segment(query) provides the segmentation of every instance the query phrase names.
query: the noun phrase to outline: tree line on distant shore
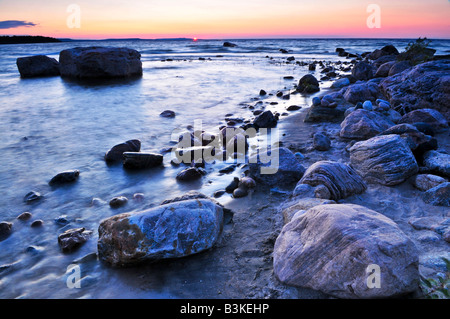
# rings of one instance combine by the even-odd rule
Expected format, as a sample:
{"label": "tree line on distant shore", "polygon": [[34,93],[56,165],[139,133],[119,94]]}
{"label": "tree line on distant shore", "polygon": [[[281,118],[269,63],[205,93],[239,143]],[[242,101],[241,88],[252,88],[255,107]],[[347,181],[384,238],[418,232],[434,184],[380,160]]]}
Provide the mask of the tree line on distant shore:
{"label": "tree line on distant shore", "polygon": [[54,38],[50,37],[38,36],[0,36],[0,44],[12,44],[33,43],[44,43],[61,42],[61,40]]}

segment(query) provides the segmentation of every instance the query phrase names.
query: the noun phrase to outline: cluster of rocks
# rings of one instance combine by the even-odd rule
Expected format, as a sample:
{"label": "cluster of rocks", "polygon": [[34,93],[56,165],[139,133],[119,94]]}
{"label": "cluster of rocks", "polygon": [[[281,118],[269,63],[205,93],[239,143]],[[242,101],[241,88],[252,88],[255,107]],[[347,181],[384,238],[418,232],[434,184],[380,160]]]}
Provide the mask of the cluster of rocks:
{"label": "cluster of rocks", "polygon": [[129,77],[142,75],[142,67],[141,56],[139,52],[135,50],[127,48],[99,47],[78,47],[61,51],[59,55],[59,62],[52,58],[41,55],[18,58],[16,62],[21,77],[25,78],[49,76],[59,76],[82,79],[101,78]]}

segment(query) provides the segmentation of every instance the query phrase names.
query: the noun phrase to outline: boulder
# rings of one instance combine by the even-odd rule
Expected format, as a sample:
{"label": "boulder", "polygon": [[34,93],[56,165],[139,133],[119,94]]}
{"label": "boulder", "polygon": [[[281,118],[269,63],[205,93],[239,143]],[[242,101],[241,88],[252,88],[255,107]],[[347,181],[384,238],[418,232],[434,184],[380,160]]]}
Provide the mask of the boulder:
{"label": "boulder", "polygon": [[311,74],[307,74],[300,79],[297,87],[297,91],[301,93],[312,93],[320,91],[319,83],[317,79],[312,75]]}
{"label": "boulder", "polygon": [[315,163],[308,168],[299,182],[299,184],[306,184],[313,186],[323,185],[327,188],[330,194],[330,199],[335,200],[339,200],[351,196],[351,195],[363,193],[367,188],[362,178],[358,174],[358,173],[349,166],[341,163],[330,161],[320,161]]}
{"label": "boulder", "polygon": [[149,209],[141,212],[120,214],[101,221],[98,231],[99,235],[98,244],[98,255],[101,260],[115,266],[126,266],[148,261],[158,261],[163,259],[184,257],[204,251],[212,247],[218,240],[223,228],[223,209],[210,199],[193,199],[170,203]]}
{"label": "boulder", "polygon": [[388,119],[388,118],[382,115],[377,112],[373,112],[363,109],[359,109],[350,113],[341,124],[340,136],[343,138],[354,139],[367,139],[373,137],[389,128],[395,124]]}
{"label": "boulder", "polygon": [[406,114],[400,119],[399,123],[406,123],[413,124],[418,122],[422,123],[426,123],[432,127],[434,131],[438,133],[446,131],[449,127],[446,119],[439,111],[432,109],[425,108],[423,109],[415,110]]}
{"label": "boulder", "polygon": [[[332,200],[323,199],[319,198],[301,198],[297,199],[288,206],[282,208],[282,212],[284,224],[289,223],[299,211],[301,212],[305,212],[309,209],[316,206],[328,204],[335,204],[336,202]],[[299,185],[305,185],[309,186],[310,185],[304,184]]]}
{"label": "boulder", "polygon": [[407,61],[401,61],[394,63],[390,69],[389,70],[388,76],[392,76],[402,72],[412,67],[411,63]]}
{"label": "boulder", "polygon": [[271,152],[266,151],[249,158],[249,176],[253,178],[257,181],[259,181],[272,187],[275,186],[279,187],[291,185],[296,183],[300,180],[306,170],[297,159],[295,155],[288,149],[283,147],[272,149]]}
{"label": "boulder", "polygon": [[389,72],[391,68],[396,62],[394,61],[389,61],[391,62],[387,62],[378,67],[378,68],[375,74],[375,77],[385,77],[389,76]]}
{"label": "boulder", "polygon": [[434,206],[441,206],[450,207],[450,182],[446,182],[446,183],[439,184],[439,185],[435,187],[430,189],[424,193],[423,198],[424,202],[430,204]]}
{"label": "boulder", "polygon": [[141,147],[141,143],[139,140],[135,139],[136,140],[130,140],[120,144],[116,145],[107,152],[106,153],[104,157],[106,162],[122,161],[123,159],[123,153],[126,152],[139,152]]}
{"label": "boulder", "polygon": [[352,70],[352,76],[356,78],[357,80],[361,80],[366,81],[374,77],[374,73],[372,65],[364,61],[361,61],[354,66]]}
{"label": "boulder", "polygon": [[447,182],[447,180],[446,179],[439,176],[434,175],[430,174],[417,174],[412,180],[412,184],[418,189],[422,191],[428,191],[428,190],[437,186],[443,183]]}
{"label": "boulder", "polygon": [[442,153],[432,150],[430,150],[424,154],[423,159],[423,163],[426,169],[439,175],[446,176],[444,177],[450,178],[450,155]]}
{"label": "boulder", "polygon": [[350,154],[351,166],[368,182],[381,184],[387,186],[391,186],[399,184],[417,173],[419,169],[415,158],[406,141],[397,135],[385,135],[374,137],[368,140],[355,143],[350,149]]}
{"label": "boulder", "polygon": [[78,179],[80,172],[79,170],[70,170],[59,173],[52,178],[49,183],[50,186],[54,186],[59,185],[66,184],[74,182]]}
{"label": "boulder", "polygon": [[[413,292],[418,289],[419,277],[418,265],[419,261],[417,249],[414,244],[400,229],[392,220],[381,214],[362,206],[350,204],[328,204],[313,207],[284,226],[275,243],[273,256],[274,272],[278,279],[285,284],[298,287],[304,287],[320,291],[338,298],[384,298],[398,296]],[[376,288],[368,284],[377,284],[371,277],[373,264],[380,270],[380,285]]]}
{"label": "boulder", "polygon": [[404,72],[386,78],[380,84],[380,88],[383,94],[390,99],[392,107],[403,115],[412,110],[427,108],[431,108],[441,112],[449,122],[450,118],[450,60],[439,60],[420,64]]}
{"label": "boulder", "polygon": [[374,50],[373,52],[367,55],[367,59],[368,58],[372,60],[376,60],[380,58],[380,57],[389,56],[395,56],[399,54],[398,50],[392,45],[388,45],[384,47],[383,48]]}
{"label": "boulder", "polygon": [[123,155],[124,160],[123,161],[123,167],[131,169],[141,169],[150,168],[162,165],[163,161],[163,155],[155,153],[143,152],[124,152]]}
{"label": "boulder", "polygon": [[377,84],[372,82],[362,83],[363,84],[357,83],[352,85],[345,89],[344,96],[345,100],[350,103],[354,104],[368,100],[373,101],[380,97],[380,90]]}
{"label": "boulder", "polygon": [[34,56],[17,58],[16,62],[19,72],[22,78],[38,77],[51,76],[56,76],[60,75],[59,64],[57,60],[43,55],[38,55]]}
{"label": "boulder", "polygon": [[121,77],[142,76],[142,67],[141,56],[139,52],[135,50],[127,48],[99,47],[78,47],[76,48],[61,51],[59,58],[61,76],[83,79],[90,78],[110,78]]}

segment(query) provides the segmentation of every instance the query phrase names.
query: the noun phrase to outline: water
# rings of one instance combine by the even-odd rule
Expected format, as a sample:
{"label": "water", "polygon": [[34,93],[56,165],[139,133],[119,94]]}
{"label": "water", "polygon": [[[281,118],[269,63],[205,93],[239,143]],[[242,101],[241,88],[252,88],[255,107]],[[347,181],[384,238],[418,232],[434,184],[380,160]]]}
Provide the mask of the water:
{"label": "water", "polygon": [[[286,57],[293,56],[299,61],[310,62],[314,60],[347,61],[336,56],[335,47],[342,47],[352,53],[362,53],[392,43],[401,50],[410,40],[236,40],[237,48],[224,48],[221,41],[90,41],[44,44],[0,45],[0,151],[2,155],[0,170],[0,221],[13,222],[13,234],[0,243],[0,298],[99,298],[120,297],[168,298],[177,297],[174,292],[137,290],[128,286],[118,271],[112,270],[95,261],[89,260],[89,254],[96,252],[97,229],[100,220],[122,212],[139,210],[190,190],[199,190],[208,195],[225,186],[232,177],[220,177],[217,170],[227,165],[221,163],[205,167],[209,174],[200,181],[186,184],[176,182],[175,177],[180,168],[170,166],[170,154],[165,156],[164,167],[140,172],[127,172],[119,165],[107,166],[103,159],[104,153],[114,145],[130,139],[141,139],[143,150],[159,150],[170,145],[174,128],[184,129],[201,118],[204,129],[212,131],[225,124],[225,116],[251,118],[250,104],[258,109],[257,99],[261,88],[271,93],[290,88],[303,75],[309,73],[306,66],[284,63]],[[92,45],[107,46],[124,46],[141,51],[144,75],[139,79],[82,83],[57,77],[32,79],[20,79],[15,62],[16,58],[29,55],[44,54],[57,59],[60,51],[71,47]],[[75,253],[61,254],[57,241],[57,234],[74,227],[83,227],[94,231],[92,238]],[[87,289],[68,289],[66,283],[68,266],[85,255],[83,284]],[[269,96],[261,101],[268,109],[283,112],[287,106],[295,104],[307,107],[310,98],[294,94],[288,102]],[[55,174],[68,169],[80,169],[80,178],[75,184],[55,189],[49,187],[48,182]],[[23,222],[16,220],[17,215],[27,210],[33,214],[32,220],[42,219],[45,226],[35,229],[30,227],[31,221]],[[107,203],[113,196],[125,195],[131,200],[124,208],[112,210]],[[26,205],[22,199],[31,189],[44,194],[44,200],[32,205]],[[436,41],[432,43],[438,54],[448,54],[449,41]],[[53,219],[65,214],[71,223],[67,226],[56,225]],[[161,118],[158,114],[167,109],[175,111],[177,115],[174,119]],[[135,193],[145,193],[145,200],[142,204],[131,199]],[[93,197],[105,202],[99,205],[91,205]],[[291,50],[288,55],[280,53],[280,49]],[[225,203],[232,199],[226,196],[219,200]],[[269,106],[270,101],[278,101],[279,105]],[[294,75],[295,81],[282,78]],[[325,82],[323,88],[331,83]]]}

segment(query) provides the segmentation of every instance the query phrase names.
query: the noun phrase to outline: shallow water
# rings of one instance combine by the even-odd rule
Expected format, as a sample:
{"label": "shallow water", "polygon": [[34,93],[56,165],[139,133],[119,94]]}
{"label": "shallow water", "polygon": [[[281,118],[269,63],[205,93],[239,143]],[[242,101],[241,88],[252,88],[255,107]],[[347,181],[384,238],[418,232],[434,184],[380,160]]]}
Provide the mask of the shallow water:
{"label": "shallow water", "polygon": [[[104,153],[114,145],[130,139],[141,139],[143,150],[159,150],[170,145],[175,128],[184,130],[196,120],[202,120],[203,129],[214,131],[224,124],[225,116],[251,118],[250,105],[256,105],[260,89],[274,94],[279,90],[290,89],[301,76],[308,73],[307,67],[283,63],[286,57],[293,56],[298,60],[308,62],[315,60],[346,61],[335,54],[335,47],[343,47],[350,53],[370,51],[392,43],[402,50],[409,40],[236,40],[237,48],[224,48],[221,41],[119,41],[73,42],[46,44],[0,45],[0,151],[2,155],[0,170],[0,221],[13,222],[13,234],[0,243],[0,298],[71,298],[75,297],[96,298],[173,298],[177,295],[159,290],[143,291],[127,286],[120,271],[110,269],[87,257],[81,263],[84,277],[82,285],[90,288],[79,290],[66,288],[67,267],[76,260],[96,251],[97,228],[100,220],[122,212],[142,209],[191,190],[198,190],[209,195],[222,188],[232,179],[231,175],[221,176],[216,171],[228,164],[222,163],[206,166],[208,175],[195,183],[178,183],[174,177],[184,167],[171,167],[170,154],[165,155],[164,167],[137,172],[126,171],[120,165],[107,165],[103,159]],[[31,79],[20,79],[15,62],[17,57],[42,54],[57,58],[60,51],[71,47],[92,45],[129,47],[141,51],[144,71],[143,77],[138,79],[91,82],[72,81],[58,77]],[[93,230],[93,237],[75,253],[61,254],[57,241],[58,234],[75,226]],[[308,107],[311,96],[293,95],[288,102],[269,96],[261,101],[267,108],[282,112],[288,106],[293,104]],[[55,174],[68,169],[80,169],[80,177],[77,183],[54,189],[47,183]],[[113,196],[126,195],[130,200],[125,207],[113,211],[107,203]],[[44,194],[44,199],[32,205],[26,205],[23,201],[24,195],[33,190]],[[441,54],[447,54],[449,41],[435,41],[433,47]],[[33,213],[32,221],[23,222],[16,220],[17,215],[26,211]],[[65,214],[71,224],[65,226],[57,225],[53,219]],[[177,117],[170,119],[163,118],[158,115],[167,109],[175,111]],[[45,226],[31,229],[30,222],[42,218]],[[142,203],[131,199],[135,193],[143,193],[146,197]],[[232,199],[227,195],[219,200],[224,203]],[[291,50],[288,55],[280,53],[281,48]],[[100,199],[99,204],[92,205],[92,198]],[[268,106],[269,101],[279,101],[278,105]],[[294,80],[282,79],[287,75],[294,76]],[[232,174],[240,175],[239,169]],[[323,83],[324,88],[331,83]]]}

